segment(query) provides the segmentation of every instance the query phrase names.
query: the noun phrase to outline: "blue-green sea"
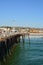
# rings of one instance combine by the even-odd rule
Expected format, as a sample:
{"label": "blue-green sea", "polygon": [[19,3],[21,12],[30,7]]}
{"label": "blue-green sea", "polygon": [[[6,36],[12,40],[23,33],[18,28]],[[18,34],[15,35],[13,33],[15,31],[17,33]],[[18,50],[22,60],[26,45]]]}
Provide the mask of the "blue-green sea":
{"label": "blue-green sea", "polygon": [[43,36],[42,38],[40,37],[34,37],[30,38],[25,38],[25,42],[23,43],[21,39],[21,42],[18,44],[17,45],[14,50],[14,51],[10,59],[8,59],[8,61],[7,65],[43,65]]}

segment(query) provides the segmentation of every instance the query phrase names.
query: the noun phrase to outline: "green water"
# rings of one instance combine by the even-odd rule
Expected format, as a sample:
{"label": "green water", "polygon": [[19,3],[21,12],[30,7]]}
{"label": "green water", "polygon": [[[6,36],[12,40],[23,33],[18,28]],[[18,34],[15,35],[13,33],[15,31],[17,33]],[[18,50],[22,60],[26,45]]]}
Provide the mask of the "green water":
{"label": "green water", "polygon": [[30,38],[30,41],[29,39],[25,39],[25,43],[22,43],[22,40],[20,44],[18,44],[14,50],[14,51],[11,58],[7,60],[9,61],[8,62],[7,65],[43,65],[43,38]]}

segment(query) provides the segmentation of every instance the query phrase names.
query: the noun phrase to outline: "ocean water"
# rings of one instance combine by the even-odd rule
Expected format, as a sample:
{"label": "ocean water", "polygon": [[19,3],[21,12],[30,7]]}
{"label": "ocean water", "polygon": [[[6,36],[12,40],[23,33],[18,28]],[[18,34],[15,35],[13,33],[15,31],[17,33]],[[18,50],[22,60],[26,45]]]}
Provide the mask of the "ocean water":
{"label": "ocean water", "polygon": [[23,43],[21,39],[21,41],[16,47],[13,54],[11,59],[9,60],[8,61],[7,65],[43,65],[43,38],[39,37],[33,37],[31,38],[25,38],[25,42]]}

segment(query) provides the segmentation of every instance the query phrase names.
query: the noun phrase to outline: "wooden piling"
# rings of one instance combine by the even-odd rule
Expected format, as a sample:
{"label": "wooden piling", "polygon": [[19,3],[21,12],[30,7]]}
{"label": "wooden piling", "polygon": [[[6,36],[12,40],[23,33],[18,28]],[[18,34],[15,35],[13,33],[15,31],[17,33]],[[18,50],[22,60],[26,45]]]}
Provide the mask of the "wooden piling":
{"label": "wooden piling", "polygon": [[25,35],[22,35],[22,40],[24,44],[25,41]]}

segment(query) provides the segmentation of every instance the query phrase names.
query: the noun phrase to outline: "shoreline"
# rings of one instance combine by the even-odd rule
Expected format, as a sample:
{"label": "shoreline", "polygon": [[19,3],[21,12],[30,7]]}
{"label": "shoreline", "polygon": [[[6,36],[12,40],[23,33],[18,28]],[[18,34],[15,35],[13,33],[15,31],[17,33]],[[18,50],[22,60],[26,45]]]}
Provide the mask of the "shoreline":
{"label": "shoreline", "polygon": [[[43,38],[43,33],[30,33],[29,36],[31,38]],[[26,38],[28,38],[28,35],[26,35]]]}
{"label": "shoreline", "polygon": [[43,36],[43,33],[31,33],[28,35],[33,36]]}
{"label": "shoreline", "polygon": [[32,38],[43,38],[43,33],[30,33],[29,37]]}

